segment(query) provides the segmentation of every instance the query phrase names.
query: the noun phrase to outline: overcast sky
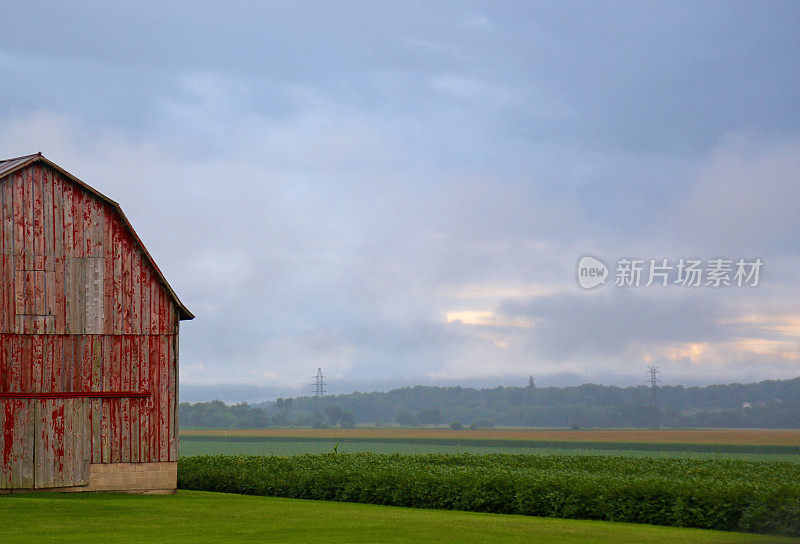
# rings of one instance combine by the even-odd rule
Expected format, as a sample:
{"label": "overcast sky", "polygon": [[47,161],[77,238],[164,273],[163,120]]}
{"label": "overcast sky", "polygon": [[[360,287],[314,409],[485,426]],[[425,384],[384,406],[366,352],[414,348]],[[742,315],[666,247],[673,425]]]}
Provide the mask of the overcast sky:
{"label": "overcast sky", "polygon": [[[3,158],[39,152],[120,203],[183,302],[198,316],[181,327],[181,381],[186,386],[247,384],[283,394],[308,391],[309,376],[320,366],[335,390],[421,383],[521,384],[532,373],[541,385],[573,383],[639,384],[649,363],[661,366],[666,383],[714,383],[800,376],[800,2],[558,2],[172,3],[141,1],[111,8],[100,2],[19,2],[4,7],[0,22],[0,154]],[[651,260],[762,259],[758,285],[689,288],[678,285],[614,286],[617,263],[621,258]],[[577,284],[577,262],[588,253],[610,268],[606,283],[588,291]]]}

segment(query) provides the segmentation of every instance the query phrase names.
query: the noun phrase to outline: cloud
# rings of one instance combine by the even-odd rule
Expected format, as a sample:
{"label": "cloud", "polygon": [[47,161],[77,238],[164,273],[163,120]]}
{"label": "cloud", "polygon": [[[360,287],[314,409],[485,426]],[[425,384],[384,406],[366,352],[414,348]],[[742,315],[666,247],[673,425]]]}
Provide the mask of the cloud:
{"label": "cloud", "polygon": [[683,236],[688,237],[697,232],[700,244],[720,252],[735,252],[754,257],[766,252],[796,252],[800,247],[797,243],[797,211],[800,207],[800,140],[797,135],[779,136],[761,136],[750,133],[727,134],[697,169],[696,179],[687,195],[682,224]]}
{"label": "cloud", "polygon": [[[797,237],[800,63],[791,53],[796,36],[796,6],[731,7],[722,18],[713,4],[679,11],[667,6],[628,6],[624,18],[613,4],[588,11],[568,5],[481,6],[440,4],[381,6],[351,4],[311,10],[289,4],[261,10],[236,6],[154,6],[144,2],[111,13],[86,4],[57,7],[45,21],[26,3],[4,11],[0,41],[0,64],[7,74],[0,88],[0,148],[5,157],[39,151],[120,203],[174,287],[199,318],[181,330],[183,383],[253,382],[300,388],[318,365],[342,384],[357,375],[369,383],[496,379],[533,373],[565,380],[594,379],[620,380],[651,360],[686,380],[711,380],[720,375],[776,377],[797,374]],[[753,290],[625,290],[605,286],[592,295],[577,288],[574,266],[583,254],[596,254],[610,264],[619,258],[764,258],[763,283]]]}

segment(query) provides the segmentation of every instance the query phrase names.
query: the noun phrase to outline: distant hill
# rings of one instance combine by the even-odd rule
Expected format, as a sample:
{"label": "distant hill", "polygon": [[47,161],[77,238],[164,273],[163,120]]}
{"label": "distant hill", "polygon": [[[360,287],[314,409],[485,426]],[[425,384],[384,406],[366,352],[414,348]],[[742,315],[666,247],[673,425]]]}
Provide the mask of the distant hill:
{"label": "distant hill", "polygon": [[271,425],[352,425],[357,423],[384,425],[436,425],[460,423],[464,426],[600,427],[650,427],[658,425],[673,427],[737,427],[800,428],[800,377],[789,380],[771,380],[748,384],[730,384],[699,387],[665,386],[658,389],[656,406],[652,404],[650,390],[645,386],[619,387],[590,384],[559,388],[501,387],[486,389],[426,386],[405,387],[386,392],[354,393],[325,397],[321,402],[313,397],[300,397],[250,406],[245,404],[228,406],[220,402],[181,405],[181,424],[200,426],[264,427]]}

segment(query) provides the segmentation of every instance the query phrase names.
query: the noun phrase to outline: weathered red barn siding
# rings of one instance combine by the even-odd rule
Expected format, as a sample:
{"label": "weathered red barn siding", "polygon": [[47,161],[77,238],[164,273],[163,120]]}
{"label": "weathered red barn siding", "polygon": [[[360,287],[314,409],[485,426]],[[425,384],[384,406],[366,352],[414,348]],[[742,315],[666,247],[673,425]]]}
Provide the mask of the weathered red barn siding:
{"label": "weathered red barn siding", "polygon": [[43,160],[29,165],[0,178],[0,428],[0,488],[60,487],[85,483],[89,463],[153,462],[177,460],[177,399],[178,321],[192,317],[176,298],[116,205]]}

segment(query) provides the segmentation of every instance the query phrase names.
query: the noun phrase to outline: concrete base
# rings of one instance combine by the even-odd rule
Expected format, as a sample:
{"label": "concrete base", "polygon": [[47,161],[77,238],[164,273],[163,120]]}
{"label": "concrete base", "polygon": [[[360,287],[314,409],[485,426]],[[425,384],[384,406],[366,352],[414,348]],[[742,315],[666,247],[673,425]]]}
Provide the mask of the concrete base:
{"label": "concrete base", "polygon": [[89,483],[84,486],[30,489],[0,490],[0,494],[38,491],[47,492],[115,492],[161,494],[167,494],[174,493],[177,487],[177,462],[155,462],[153,463],[125,463],[93,464],[89,465]]}

